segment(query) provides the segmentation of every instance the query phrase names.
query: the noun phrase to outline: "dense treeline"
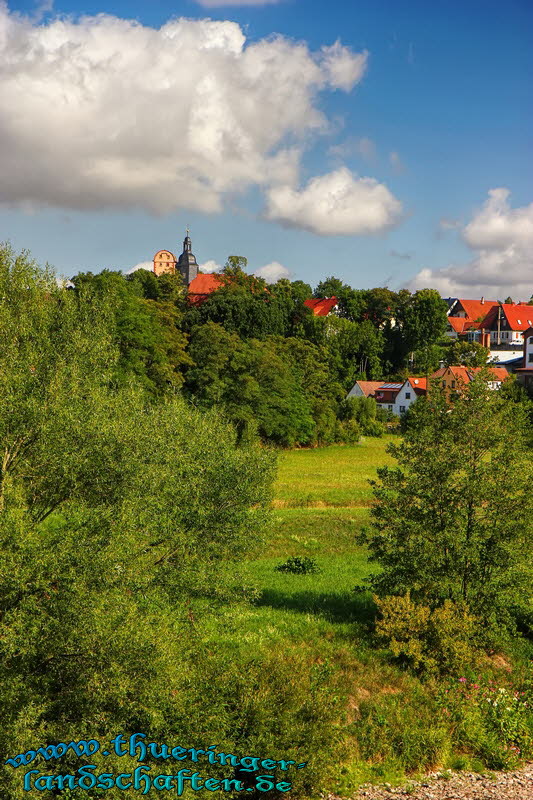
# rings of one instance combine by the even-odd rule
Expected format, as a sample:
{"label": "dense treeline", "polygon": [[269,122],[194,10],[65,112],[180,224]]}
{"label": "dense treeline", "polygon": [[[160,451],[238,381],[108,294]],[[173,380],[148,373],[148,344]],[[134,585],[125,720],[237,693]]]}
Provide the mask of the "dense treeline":
{"label": "dense treeline", "polygon": [[200,305],[189,305],[179,274],[159,276],[142,269],[128,276],[113,272],[79,274],[72,279],[76,292],[92,292],[96,301],[113,308],[116,340],[120,350],[117,379],[124,382],[131,373],[157,398],[178,387],[194,403],[202,408],[219,407],[233,423],[242,438],[258,434],[263,440],[284,446],[321,444],[355,440],[363,422],[363,432],[379,434],[384,428],[374,419],[367,425],[367,413],[360,415],[357,404],[347,407],[342,401],[357,379],[380,379],[393,374],[406,373],[408,365],[424,372],[435,368],[443,352],[436,345],[446,326],[446,305],[435,290],[393,292],[387,289],[355,290],[332,277],[318,285],[315,297],[336,295],[339,299],[339,315],[316,317],[303,302],[313,294],[310,286],[301,281],[280,280],[272,285],[241,270],[242,259],[232,258],[222,273],[223,285]]}

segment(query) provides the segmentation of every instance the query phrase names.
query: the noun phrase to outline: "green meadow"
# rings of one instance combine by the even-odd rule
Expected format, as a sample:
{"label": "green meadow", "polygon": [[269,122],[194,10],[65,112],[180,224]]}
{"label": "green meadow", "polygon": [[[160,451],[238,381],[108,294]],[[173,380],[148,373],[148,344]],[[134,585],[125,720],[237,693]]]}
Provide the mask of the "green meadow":
{"label": "green meadow", "polygon": [[[273,508],[272,527],[267,536],[262,554],[239,565],[236,590],[248,589],[254,602],[220,609],[208,632],[208,643],[227,653],[234,663],[245,663],[251,654],[267,653],[280,662],[295,655],[312,669],[318,665],[328,671],[332,697],[339,706],[338,719],[324,724],[322,762],[323,789],[347,795],[365,780],[400,782],[407,772],[425,768],[439,759],[427,725],[417,724],[427,713],[417,680],[391,665],[383,653],[368,643],[368,627],[374,612],[369,592],[353,592],[371,569],[364,549],[356,544],[356,534],[368,521],[372,495],[369,481],[376,478],[376,467],[393,462],[385,450],[392,437],[365,438],[358,445],[284,451],[280,456]],[[313,558],[319,571],[311,574],[297,574],[275,571],[290,556]],[[394,707],[389,725],[395,732],[375,726],[374,714],[382,715]],[[301,736],[299,728],[291,735],[292,718],[286,713],[287,738]],[[400,743],[401,730],[410,726],[412,732]]]}
{"label": "green meadow", "polygon": [[[272,528],[267,532],[262,552],[230,571],[227,584],[234,594],[245,593],[248,601],[221,607],[203,632],[205,645],[215,650],[236,674],[255,663],[258,671],[250,715],[268,730],[267,708],[277,720],[276,730],[271,732],[273,747],[294,742],[314,753],[314,789],[347,797],[363,782],[389,782],[396,786],[433,768],[464,768],[480,771],[508,766],[500,757],[501,745],[475,707],[462,709],[453,723],[439,698],[442,687],[436,681],[424,681],[396,664],[388,652],[378,646],[371,632],[375,611],[370,592],[353,590],[376,567],[368,562],[366,551],[356,543],[356,533],[368,522],[372,491],[369,481],[375,478],[378,466],[393,463],[386,450],[390,437],[366,438],[356,445],[286,451],[281,453],[273,503]],[[304,702],[311,690],[301,677],[318,671],[326,677],[326,700],[317,698],[330,713],[321,723],[313,694],[306,723],[297,722],[296,706]],[[290,557],[311,558],[319,572],[299,575],[275,570]],[[279,714],[271,683],[283,685],[283,732],[279,728]],[[265,676],[265,663],[272,672]]]}

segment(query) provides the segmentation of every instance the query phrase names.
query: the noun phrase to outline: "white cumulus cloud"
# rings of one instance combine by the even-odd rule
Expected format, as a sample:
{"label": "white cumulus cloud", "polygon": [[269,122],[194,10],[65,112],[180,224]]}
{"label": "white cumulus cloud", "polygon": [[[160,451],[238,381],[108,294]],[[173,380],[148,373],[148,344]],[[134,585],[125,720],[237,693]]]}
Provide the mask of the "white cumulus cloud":
{"label": "white cumulus cloud", "polygon": [[533,292],[533,203],[519,208],[511,208],[509,201],[510,191],[504,187],[490,190],[484,206],[462,230],[461,235],[464,241],[474,252],[472,260],[465,264],[453,264],[441,269],[423,268],[408,284],[409,288],[429,287],[438,289],[442,294],[450,296],[476,297],[482,295],[500,298],[510,294],[514,299],[528,300]]}
{"label": "white cumulus cloud", "polygon": [[402,209],[401,203],[393,196],[386,186],[371,178],[357,176],[344,166],[334,171],[311,179],[302,190],[298,190],[289,185],[274,186],[268,191],[266,215],[269,219],[276,220],[289,227],[297,227],[322,235],[355,234],[374,234],[379,233],[393,226],[400,220]]}
{"label": "white cumulus cloud", "polygon": [[365,73],[367,53],[355,53],[338,43],[311,52],[305,43],[275,36],[248,43],[241,27],[233,21],[174,19],[157,29],[105,14],[79,18],[55,18],[45,24],[10,12],[0,0],[0,204],[29,209],[50,206],[76,209],[143,208],[159,214],[182,208],[211,212],[221,211],[225,192],[243,192],[254,185],[264,189],[275,184],[294,184],[298,179],[300,159],[311,134],[326,133],[330,124],[319,107],[319,93],[328,90],[351,90]]}
{"label": "white cumulus cloud", "polygon": [[223,270],[223,266],[217,263],[212,258],[204,263],[199,265],[199,271],[205,273],[219,273]]}
{"label": "white cumulus cloud", "polygon": [[262,278],[268,283],[274,283],[283,278],[290,278],[291,272],[283,265],[276,261],[274,261],[258,269],[254,273],[255,276]]}

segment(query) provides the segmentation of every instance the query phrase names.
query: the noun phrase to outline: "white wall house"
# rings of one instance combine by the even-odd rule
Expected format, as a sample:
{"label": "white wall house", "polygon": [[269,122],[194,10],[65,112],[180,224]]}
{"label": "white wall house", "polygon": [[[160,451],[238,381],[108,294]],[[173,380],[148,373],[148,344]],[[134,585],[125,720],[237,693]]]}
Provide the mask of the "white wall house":
{"label": "white wall house", "polygon": [[420,395],[426,395],[427,385],[426,378],[408,378],[402,386],[395,398],[393,413],[399,416],[405,413]]}

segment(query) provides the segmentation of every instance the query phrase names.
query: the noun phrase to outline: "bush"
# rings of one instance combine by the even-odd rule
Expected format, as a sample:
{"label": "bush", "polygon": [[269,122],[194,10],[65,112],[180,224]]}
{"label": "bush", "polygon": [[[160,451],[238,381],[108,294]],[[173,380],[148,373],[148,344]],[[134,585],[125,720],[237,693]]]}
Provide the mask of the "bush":
{"label": "bush", "polygon": [[478,620],[465,607],[447,600],[441,606],[434,609],[413,602],[408,592],[405,596],[373,597],[381,617],[376,624],[376,633],[391,650],[394,656],[418,671],[430,673],[447,673],[461,671],[481,661],[483,657],[481,648],[475,644],[480,633]]}
{"label": "bush", "polygon": [[275,570],[281,572],[286,572],[296,574],[306,574],[317,573],[320,571],[315,561],[308,557],[289,557],[286,562],[275,567]]}
{"label": "bush", "polygon": [[346,419],[348,420],[338,422],[336,428],[336,440],[348,444],[355,444],[360,440],[361,434],[361,429],[359,423],[354,419]]}
{"label": "bush", "polygon": [[371,436],[381,438],[385,432],[385,428],[383,424],[377,420],[373,420],[366,423],[363,427],[363,434],[367,436]]}

